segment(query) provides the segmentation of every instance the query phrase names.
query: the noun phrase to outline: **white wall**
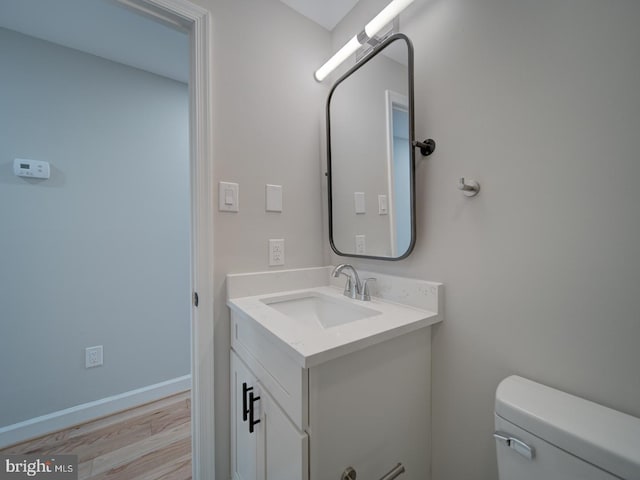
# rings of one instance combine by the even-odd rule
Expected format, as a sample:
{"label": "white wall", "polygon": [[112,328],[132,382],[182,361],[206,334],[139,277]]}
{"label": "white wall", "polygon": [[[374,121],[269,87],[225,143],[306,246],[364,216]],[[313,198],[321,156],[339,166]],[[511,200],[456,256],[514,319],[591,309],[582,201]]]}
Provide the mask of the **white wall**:
{"label": "white wall", "polygon": [[[285,238],[286,263],[283,268],[290,268],[322,265],[322,214],[320,172],[320,119],[318,114],[325,100],[325,88],[313,80],[313,73],[330,52],[330,34],[277,0],[197,0],[213,14],[213,57],[214,111],[213,156],[215,181],[237,182],[240,186],[240,211],[236,213],[215,213],[215,322],[216,460],[217,478],[226,479],[229,473],[229,314],[225,302],[225,274],[269,270],[267,252],[269,238]],[[283,213],[265,213],[265,187],[266,183],[283,185]]]}
{"label": "white wall", "polygon": [[[640,417],[640,348],[640,304],[637,299],[640,288],[640,191],[635,184],[640,176],[636,139],[640,130],[640,28],[640,4],[632,1],[562,0],[519,1],[499,0],[428,0],[415,2],[401,21],[401,28],[414,41],[416,58],[416,134],[420,139],[431,137],[437,141],[437,151],[417,166],[417,245],[408,259],[396,263],[352,262],[365,269],[445,282],[445,322],[433,330],[433,479],[490,480],[497,477],[492,431],[494,390],[500,380],[513,372]],[[387,2],[361,0],[348,20],[334,32],[334,48],[355,32]],[[478,197],[467,199],[455,188],[460,175],[478,180],[483,188]],[[350,259],[328,255],[326,260],[336,262]]]}
{"label": "white wall", "polygon": [[[186,375],[190,370],[188,110],[188,91],[184,84],[0,28],[0,309],[2,332],[0,336],[0,426]],[[16,157],[50,161],[52,178],[44,181],[14,177],[11,164]],[[85,370],[84,347],[104,345],[104,366]]]}

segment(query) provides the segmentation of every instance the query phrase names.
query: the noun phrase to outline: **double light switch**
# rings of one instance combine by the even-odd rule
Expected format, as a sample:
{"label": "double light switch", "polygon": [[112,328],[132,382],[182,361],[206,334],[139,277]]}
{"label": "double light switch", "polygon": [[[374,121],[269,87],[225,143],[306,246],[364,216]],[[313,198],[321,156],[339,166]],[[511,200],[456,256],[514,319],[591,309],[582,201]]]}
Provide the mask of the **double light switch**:
{"label": "double light switch", "polygon": [[[232,212],[239,212],[239,184],[230,182],[219,182],[219,211]],[[265,210],[268,212],[282,212],[283,206],[283,201],[282,186],[267,184],[266,187]]]}

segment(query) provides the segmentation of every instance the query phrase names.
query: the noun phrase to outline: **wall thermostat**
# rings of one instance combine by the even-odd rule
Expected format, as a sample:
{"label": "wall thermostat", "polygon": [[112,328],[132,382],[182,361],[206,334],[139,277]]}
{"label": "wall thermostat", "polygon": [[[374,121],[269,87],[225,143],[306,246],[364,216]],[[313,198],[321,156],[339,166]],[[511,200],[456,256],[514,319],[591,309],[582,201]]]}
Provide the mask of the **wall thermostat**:
{"label": "wall thermostat", "polygon": [[16,176],[47,179],[50,177],[50,169],[49,162],[26,159],[15,158],[14,161],[14,173]]}

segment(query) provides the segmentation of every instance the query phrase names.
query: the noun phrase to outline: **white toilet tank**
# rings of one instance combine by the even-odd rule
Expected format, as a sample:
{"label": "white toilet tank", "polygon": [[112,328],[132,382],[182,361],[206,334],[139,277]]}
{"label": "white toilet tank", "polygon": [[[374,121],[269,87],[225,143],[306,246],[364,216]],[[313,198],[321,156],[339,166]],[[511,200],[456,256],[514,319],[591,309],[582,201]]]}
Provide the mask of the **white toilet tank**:
{"label": "white toilet tank", "polygon": [[622,413],[517,376],[510,376],[501,382],[496,390],[495,423],[499,480],[640,480],[640,419]]}

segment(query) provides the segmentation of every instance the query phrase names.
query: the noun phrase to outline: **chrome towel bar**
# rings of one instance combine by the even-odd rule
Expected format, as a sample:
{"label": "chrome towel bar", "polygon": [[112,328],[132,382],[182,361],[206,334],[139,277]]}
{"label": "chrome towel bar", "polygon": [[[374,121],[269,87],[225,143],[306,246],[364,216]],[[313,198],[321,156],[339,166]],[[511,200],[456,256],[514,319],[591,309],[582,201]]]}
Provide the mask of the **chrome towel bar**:
{"label": "chrome towel bar", "polygon": [[383,476],[380,480],[392,480],[396,478],[406,471],[405,470],[404,466],[400,463],[398,463],[393,469]]}
{"label": "chrome towel bar", "polygon": [[[405,472],[404,466],[399,462],[394,468],[380,478],[380,480],[393,480]],[[342,473],[341,480],[356,480],[357,474],[353,467],[349,467]]]}

